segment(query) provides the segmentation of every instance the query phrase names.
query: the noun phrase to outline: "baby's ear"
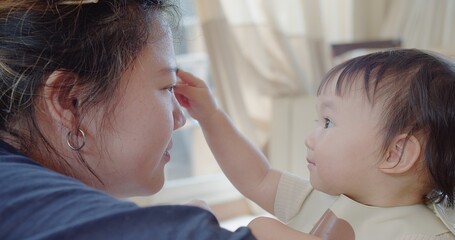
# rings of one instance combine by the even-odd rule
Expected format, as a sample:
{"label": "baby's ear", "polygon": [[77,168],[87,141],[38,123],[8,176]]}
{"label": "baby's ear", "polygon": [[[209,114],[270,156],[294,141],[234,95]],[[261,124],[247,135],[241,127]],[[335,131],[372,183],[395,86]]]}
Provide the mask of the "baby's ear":
{"label": "baby's ear", "polygon": [[76,84],[79,75],[70,72],[60,71],[54,71],[45,82],[45,85],[43,91],[44,99],[43,97],[44,106],[54,121],[71,130],[77,118],[79,101],[78,96],[81,95]]}
{"label": "baby's ear", "polygon": [[390,174],[399,174],[404,173],[408,171],[414,167],[419,162],[421,151],[421,146],[419,140],[415,136],[411,135],[404,134],[400,134],[394,138],[389,147],[386,153],[386,157],[384,161],[380,164],[380,170],[385,173]]}

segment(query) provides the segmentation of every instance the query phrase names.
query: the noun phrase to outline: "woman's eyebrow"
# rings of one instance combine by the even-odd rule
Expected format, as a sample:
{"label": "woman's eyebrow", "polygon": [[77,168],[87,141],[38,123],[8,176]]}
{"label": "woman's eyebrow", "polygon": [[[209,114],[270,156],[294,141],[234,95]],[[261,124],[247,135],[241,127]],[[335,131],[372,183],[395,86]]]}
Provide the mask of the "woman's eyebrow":
{"label": "woman's eyebrow", "polygon": [[175,66],[170,66],[172,67],[165,67],[160,69],[159,72],[161,74],[167,74],[172,73],[176,74],[178,70],[179,69]]}
{"label": "woman's eyebrow", "polygon": [[175,67],[170,66],[168,67],[164,67],[158,70],[158,71],[153,74],[153,77],[156,77],[164,80],[165,79],[170,79],[170,78],[174,79],[175,82],[176,80],[176,76],[178,69],[179,68]]}

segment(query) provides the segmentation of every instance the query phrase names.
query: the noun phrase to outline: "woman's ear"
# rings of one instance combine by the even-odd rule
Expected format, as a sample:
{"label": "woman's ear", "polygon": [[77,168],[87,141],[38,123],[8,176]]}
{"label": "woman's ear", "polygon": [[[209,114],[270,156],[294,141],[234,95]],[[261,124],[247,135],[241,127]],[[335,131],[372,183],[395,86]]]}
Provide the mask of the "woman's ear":
{"label": "woman's ear", "polygon": [[395,137],[388,149],[385,160],[380,164],[380,170],[385,173],[390,174],[399,174],[404,173],[408,171],[414,167],[419,162],[421,151],[421,146],[419,140],[413,135],[402,134]]}
{"label": "woman's ear", "polygon": [[78,88],[75,83],[77,82],[78,75],[70,72],[60,71],[54,71],[47,79],[43,90],[44,100],[44,104],[51,116],[52,120],[69,129],[75,126],[78,114],[78,106],[79,102],[78,95],[80,95]]}

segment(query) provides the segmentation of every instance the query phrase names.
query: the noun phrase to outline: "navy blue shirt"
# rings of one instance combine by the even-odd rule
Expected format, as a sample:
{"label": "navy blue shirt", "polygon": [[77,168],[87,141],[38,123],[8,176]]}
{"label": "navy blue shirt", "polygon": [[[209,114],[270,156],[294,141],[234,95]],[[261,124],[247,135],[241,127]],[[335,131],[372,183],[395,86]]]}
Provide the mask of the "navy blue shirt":
{"label": "navy blue shirt", "polygon": [[227,239],[231,240],[244,239],[255,239],[248,228],[243,227],[234,232],[220,228],[216,218],[209,212],[200,208],[187,206],[157,206],[141,208],[130,202],[119,200],[85,185],[77,180],[63,175],[43,167],[17,151],[12,147],[0,140],[0,239],[135,239],[155,239],[159,240],[170,239]]}

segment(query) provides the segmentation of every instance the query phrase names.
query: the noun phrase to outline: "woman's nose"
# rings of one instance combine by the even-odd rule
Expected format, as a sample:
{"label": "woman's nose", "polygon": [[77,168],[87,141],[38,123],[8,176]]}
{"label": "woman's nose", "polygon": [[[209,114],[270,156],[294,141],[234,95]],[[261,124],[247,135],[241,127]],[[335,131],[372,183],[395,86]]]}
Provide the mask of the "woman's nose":
{"label": "woman's nose", "polygon": [[186,118],[184,114],[182,109],[177,101],[178,100],[175,100],[174,105],[173,115],[174,123],[174,130],[180,128],[185,125],[186,121]]}

